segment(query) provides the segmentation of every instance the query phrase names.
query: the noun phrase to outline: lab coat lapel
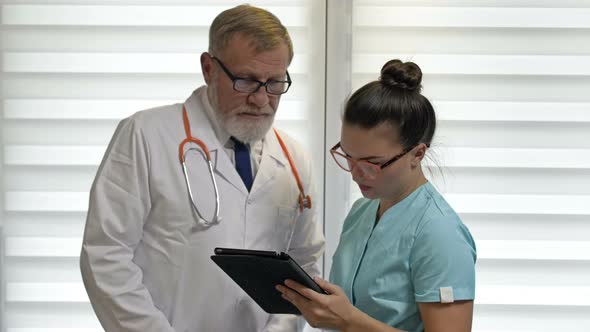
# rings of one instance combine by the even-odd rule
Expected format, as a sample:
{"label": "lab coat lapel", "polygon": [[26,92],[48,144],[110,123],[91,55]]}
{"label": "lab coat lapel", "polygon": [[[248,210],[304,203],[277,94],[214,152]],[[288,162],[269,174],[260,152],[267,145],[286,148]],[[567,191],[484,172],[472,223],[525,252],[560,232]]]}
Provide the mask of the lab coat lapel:
{"label": "lab coat lapel", "polygon": [[228,182],[234,187],[247,195],[247,190],[243,182],[225,151],[216,136],[209,118],[205,112],[203,103],[201,99],[206,92],[206,88],[200,88],[194,92],[192,96],[185,102],[191,126],[192,135],[201,140],[206,144],[209,150],[215,173]]}
{"label": "lab coat lapel", "polygon": [[277,173],[285,167],[288,167],[288,160],[284,153],[272,128],[266,135],[264,141],[262,157],[259,169],[256,175],[252,188],[252,192],[263,190],[268,186],[272,184],[272,180],[276,177]]}
{"label": "lab coat lapel", "polygon": [[248,192],[241,178],[237,172],[229,157],[223,148],[218,144],[216,147],[215,153],[216,157],[213,162],[214,166],[214,172],[221,177],[231,184],[237,189],[247,195]]}

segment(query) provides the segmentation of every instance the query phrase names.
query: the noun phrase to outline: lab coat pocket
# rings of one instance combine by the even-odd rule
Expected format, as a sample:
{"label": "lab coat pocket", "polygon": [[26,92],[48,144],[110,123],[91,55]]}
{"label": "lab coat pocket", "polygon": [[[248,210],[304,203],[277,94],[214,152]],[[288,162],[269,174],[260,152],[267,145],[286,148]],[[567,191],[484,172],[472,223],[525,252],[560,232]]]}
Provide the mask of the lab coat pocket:
{"label": "lab coat pocket", "polygon": [[292,237],[295,230],[296,223],[299,212],[299,208],[279,206],[278,208],[276,225],[275,229],[275,233],[281,247],[277,248],[278,250],[285,251],[289,248]]}

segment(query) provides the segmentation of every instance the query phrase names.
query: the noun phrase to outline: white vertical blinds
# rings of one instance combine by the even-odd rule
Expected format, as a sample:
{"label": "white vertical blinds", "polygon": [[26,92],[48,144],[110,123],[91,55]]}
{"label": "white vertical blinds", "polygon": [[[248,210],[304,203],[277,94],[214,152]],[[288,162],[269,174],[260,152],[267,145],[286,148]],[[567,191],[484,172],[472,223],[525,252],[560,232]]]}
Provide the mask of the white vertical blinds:
{"label": "white vertical blinds", "polygon": [[[439,118],[439,126],[434,149],[444,176],[434,175],[434,182],[461,216],[474,235],[478,249],[476,301],[473,332],[509,331],[590,331],[590,177],[590,14],[590,4],[586,1],[417,1],[355,0],[353,8],[352,58],[353,90],[376,78],[382,65],[391,58],[415,61],[424,70],[423,91],[433,102]],[[349,206],[360,194],[356,186],[351,184]]]}
{"label": "white vertical blinds", "polygon": [[[74,1],[8,0],[1,4],[2,50],[2,138],[2,211],[0,223],[5,244],[0,267],[4,274],[1,303],[5,302],[1,324],[7,332],[102,331],[92,311],[81,281],[78,260],[90,186],[106,146],[119,120],[141,109],[185,100],[195,88],[203,83],[199,60],[200,53],[207,50],[208,26],[218,13],[243,1],[176,0],[172,1],[140,0],[113,1],[103,0]],[[275,124],[301,141],[312,153],[317,176],[322,175],[324,115],[321,106],[324,102],[324,35],[325,5],[321,1],[298,0],[249,1],[275,13],[289,29],[294,42],[295,56],[290,71],[294,83],[288,94],[283,97]],[[314,197],[314,204],[321,206],[320,197]],[[323,191],[322,183],[318,180],[319,192]]]}

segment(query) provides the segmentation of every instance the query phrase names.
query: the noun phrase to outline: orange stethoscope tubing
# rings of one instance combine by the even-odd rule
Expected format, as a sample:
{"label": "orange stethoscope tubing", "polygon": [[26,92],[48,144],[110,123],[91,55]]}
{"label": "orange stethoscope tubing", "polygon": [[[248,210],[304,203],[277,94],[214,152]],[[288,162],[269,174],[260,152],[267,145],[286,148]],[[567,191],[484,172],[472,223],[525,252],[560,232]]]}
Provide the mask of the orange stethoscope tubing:
{"label": "orange stethoscope tubing", "polygon": [[[204,142],[192,136],[191,133],[188,117],[185,107],[183,105],[183,120],[186,137],[179,145],[179,156],[183,171],[192,207],[199,217],[199,221],[203,226],[208,227],[221,221],[219,214],[219,208],[220,204],[219,199],[219,194],[217,184],[214,175],[213,168],[209,151]],[[185,151],[184,146],[188,143],[194,143],[198,145],[205,154],[208,165],[209,171],[215,192],[215,210],[214,215],[210,221],[205,219],[199,211],[195,203],[190,183],[186,165],[186,154],[191,150],[196,150],[196,148],[190,148]]]}
{"label": "orange stethoscope tubing", "polygon": [[[221,221],[221,217],[219,215],[219,192],[215,178],[209,150],[204,142],[192,136],[186,108],[183,105],[183,121],[186,137],[179,145],[179,157],[183,170],[184,175],[192,206],[195,211],[199,216],[202,224],[205,226],[210,226]],[[210,221],[206,220],[199,211],[195,203],[188,175],[186,164],[186,154],[191,150],[195,150],[198,148],[190,148],[185,151],[184,147],[188,143],[192,143],[197,144],[204,153],[207,161],[212,182],[214,186],[216,200],[215,213],[213,217]],[[312,205],[311,197],[309,195],[305,195],[304,189],[295,165],[289,152],[284,142],[280,136],[277,130],[273,128],[275,134],[284,153],[288,160],[299,190],[299,208],[301,213],[305,209],[311,209]]]}
{"label": "orange stethoscope tubing", "polygon": [[288,160],[293,174],[297,183],[299,191],[299,204],[300,212],[303,212],[304,209],[311,209],[312,205],[311,197],[309,195],[305,195],[304,189],[297,170],[295,165],[287,148],[285,144],[279,134],[277,130],[273,128],[275,134],[284,153]]}

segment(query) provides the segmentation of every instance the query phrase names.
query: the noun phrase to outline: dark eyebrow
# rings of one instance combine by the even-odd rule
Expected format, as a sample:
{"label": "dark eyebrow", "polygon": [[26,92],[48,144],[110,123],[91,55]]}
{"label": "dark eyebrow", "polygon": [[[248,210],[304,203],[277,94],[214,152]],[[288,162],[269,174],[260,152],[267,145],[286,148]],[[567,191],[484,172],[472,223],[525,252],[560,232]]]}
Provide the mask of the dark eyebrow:
{"label": "dark eyebrow", "polygon": [[[385,158],[385,156],[367,156],[369,157],[359,158],[355,158],[359,160],[364,160],[366,161],[372,159]],[[340,148],[345,155],[352,158],[352,156],[347,153],[342,147],[341,145]]]}

